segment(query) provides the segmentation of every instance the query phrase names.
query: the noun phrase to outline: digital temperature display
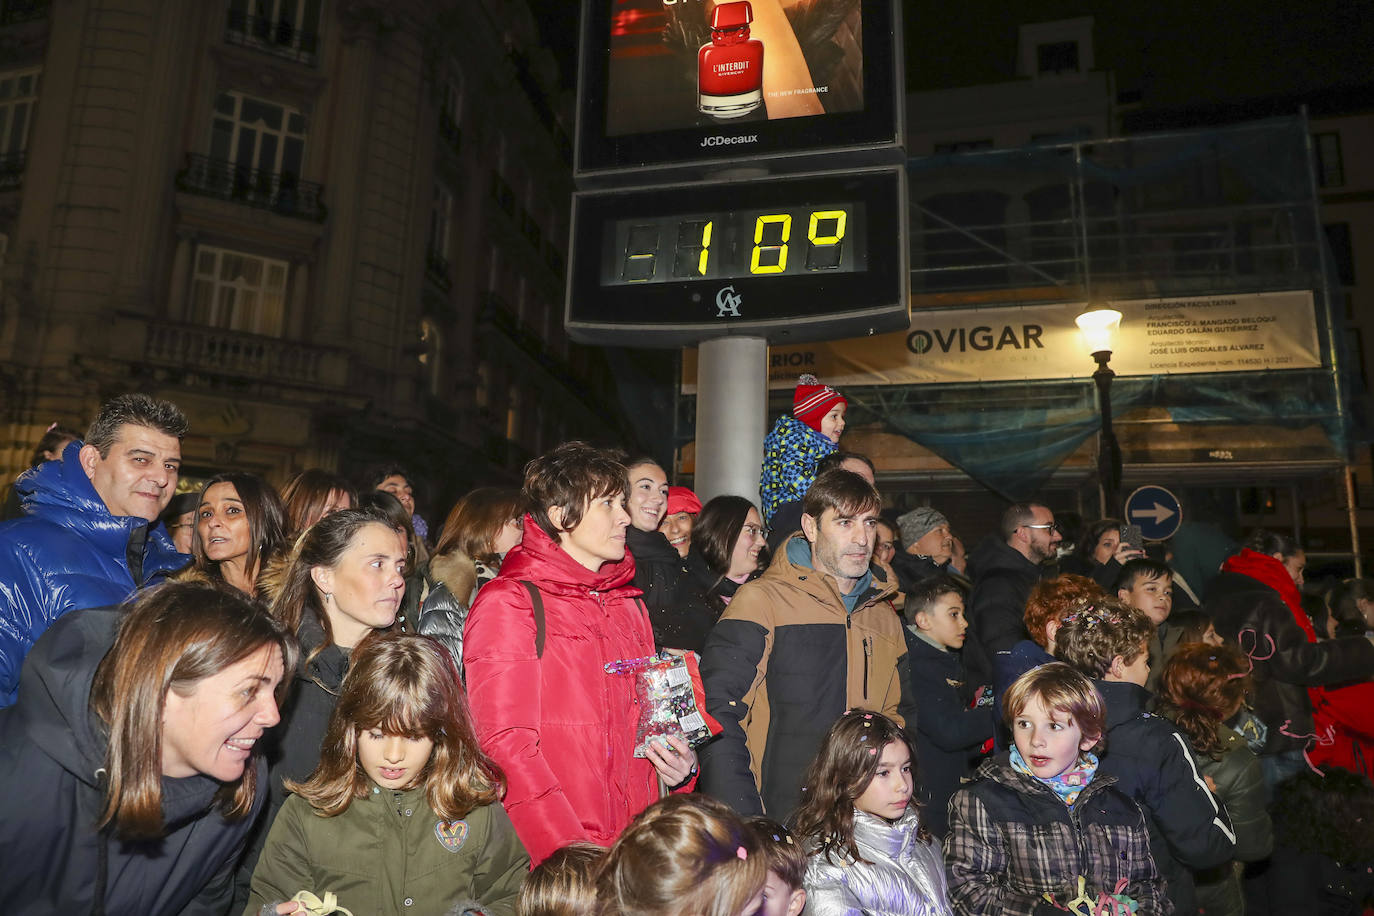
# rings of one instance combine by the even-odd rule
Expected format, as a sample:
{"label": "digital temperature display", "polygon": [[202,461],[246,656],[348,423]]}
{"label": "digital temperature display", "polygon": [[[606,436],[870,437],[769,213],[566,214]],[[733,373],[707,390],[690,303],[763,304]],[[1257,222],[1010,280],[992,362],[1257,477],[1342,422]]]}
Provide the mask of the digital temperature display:
{"label": "digital temperature display", "polygon": [[906,327],[908,320],[905,174],[902,165],[877,168],[580,192],[574,194],[566,327],[572,338],[583,342],[637,346],[681,346],[724,335],[751,335],[789,342],[862,335]]}
{"label": "digital temperature display", "polygon": [[613,256],[602,261],[608,269],[601,279],[605,285],[669,283],[689,280],[803,275],[823,272],[846,273],[866,269],[865,208],[861,201],[823,203],[781,210],[776,208],[706,212],[651,218],[622,219],[607,225],[606,244]]}

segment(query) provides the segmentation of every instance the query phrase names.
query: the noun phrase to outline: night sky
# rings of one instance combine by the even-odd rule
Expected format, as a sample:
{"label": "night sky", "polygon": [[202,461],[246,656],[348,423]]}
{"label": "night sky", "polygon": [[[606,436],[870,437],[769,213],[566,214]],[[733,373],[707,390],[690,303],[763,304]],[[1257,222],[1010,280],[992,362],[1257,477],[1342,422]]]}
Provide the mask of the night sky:
{"label": "night sky", "polygon": [[[904,8],[906,73],[908,90],[938,89],[1014,79],[1018,25],[1088,15],[1095,17],[1096,68],[1116,71],[1118,90],[1140,90],[1145,106],[1174,108],[1271,96],[1298,96],[1324,87],[1374,83],[1374,16],[1369,3],[1352,0],[1308,0],[1280,3],[1251,0],[1229,4],[1191,0],[1120,0],[1116,2],[1073,0],[960,0],[956,3],[906,2]],[[530,0],[546,43],[559,59],[567,87],[575,86],[577,3],[572,0]]]}

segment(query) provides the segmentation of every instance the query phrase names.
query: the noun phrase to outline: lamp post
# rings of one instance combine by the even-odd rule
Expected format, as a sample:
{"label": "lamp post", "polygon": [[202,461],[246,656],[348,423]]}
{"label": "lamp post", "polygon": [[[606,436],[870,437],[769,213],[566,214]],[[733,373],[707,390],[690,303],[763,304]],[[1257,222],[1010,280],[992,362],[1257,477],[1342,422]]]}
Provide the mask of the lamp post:
{"label": "lamp post", "polygon": [[1117,511],[1118,491],[1121,483],[1122,465],[1120,449],[1112,427],[1111,386],[1115,374],[1109,365],[1115,335],[1119,328],[1122,316],[1118,310],[1104,308],[1093,308],[1077,316],[1076,322],[1090,353],[1098,365],[1093,377],[1097,390],[1101,421],[1097,465],[1101,514],[1105,518]]}

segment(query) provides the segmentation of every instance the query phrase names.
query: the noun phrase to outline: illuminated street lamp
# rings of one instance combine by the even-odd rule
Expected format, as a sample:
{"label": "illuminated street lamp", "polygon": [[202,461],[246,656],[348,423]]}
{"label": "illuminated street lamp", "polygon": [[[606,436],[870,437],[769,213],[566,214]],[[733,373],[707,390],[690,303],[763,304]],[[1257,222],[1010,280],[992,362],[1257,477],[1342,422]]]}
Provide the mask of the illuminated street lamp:
{"label": "illuminated street lamp", "polygon": [[1101,423],[1097,466],[1102,517],[1108,517],[1115,512],[1122,471],[1121,453],[1113,430],[1111,406],[1111,384],[1115,374],[1109,366],[1115,336],[1123,316],[1117,309],[1093,308],[1081,314],[1075,319],[1087,347],[1098,367],[1092,376],[1097,388]]}

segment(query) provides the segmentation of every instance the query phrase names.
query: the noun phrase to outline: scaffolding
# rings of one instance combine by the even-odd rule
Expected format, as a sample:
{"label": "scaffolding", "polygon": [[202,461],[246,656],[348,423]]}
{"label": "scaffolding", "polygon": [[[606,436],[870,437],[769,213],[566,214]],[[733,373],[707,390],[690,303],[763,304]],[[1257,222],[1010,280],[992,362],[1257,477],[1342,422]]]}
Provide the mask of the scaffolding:
{"label": "scaffolding", "polygon": [[[1322,361],[1320,368],[1121,378],[1113,389],[1128,482],[1165,473],[1199,481],[1300,480],[1331,473],[1344,476],[1353,540],[1357,545],[1349,464],[1354,443],[1366,440],[1364,393],[1350,384],[1332,298],[1339,285],[1323,233],[1306,116],[1302,115],[1223,128],[938,155],[908,160],[912,310],[1227,295],[1311,289]],[[1090,467],[1063,465],[1100,428],[1091,381],[1069,379],[1046,381],[847,386],[851,426],[876,423],[927,448],[976,483],[1007,498],[1030,498],[1055,477],[1089,479]],[[1197,449],[1207,430],[1245,441],[1243,455],[1230,448]],[[679,412],[680,441],[691,441],[691,404]],[[778,391],[773,414],[790,407],[790,393]]]}

